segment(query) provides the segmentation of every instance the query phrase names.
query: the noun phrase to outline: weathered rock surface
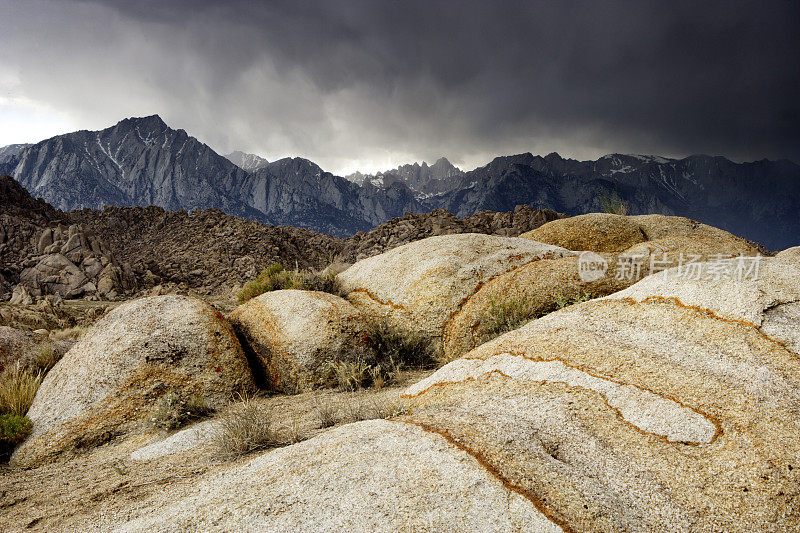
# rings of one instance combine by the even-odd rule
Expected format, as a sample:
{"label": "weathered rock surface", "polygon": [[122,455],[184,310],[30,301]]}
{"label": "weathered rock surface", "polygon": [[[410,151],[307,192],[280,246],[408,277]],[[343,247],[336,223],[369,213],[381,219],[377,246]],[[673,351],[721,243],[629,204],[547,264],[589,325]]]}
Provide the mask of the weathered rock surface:
{"label": "weathered rock surface", "polygon": [[520,237],[564,247],[573,250],[588,250],[598,252],[624,252],[638,249],[633,247],[638,244],[673,237],[685,237],[728,245],[731,249],[730,254],[736,254],[741,249],[753,249],[746,241],[727,232],[687,218],[661,215],[646,215],[626,216],[604,213],[591,213],[552,221],[522,235]]}
{"label": "weathered rock surface", "polygon": [[538,237],[553,243],[560,243],[596,252],[605,263],[605,274],[595,280],[579,276],[579,269],[583,267],[581,257],[570,257],[534,262],[489,281],[468,300],[449,323],[444,336],[444,355],[446,360],[452,360],[481,344],[485,337],[485,328],[493,309],[509,301],[518,300],[534,315],[543,315],[572,300],[605,296],[630,286],[647,276],[681,264],[686,269],[695,268],[689,264],[715,259],[757,255],[759,250],[747,242],[724,231],[683,218],[652,215],[626,217],[607,214],[589,214],[550,222],[522,236],[528,238]]}
{"label": "weathered rock surface", "polygon": [[440,433],[483,460],[499,476],[538,502],[552,520],[572,530],[614,531],[645,530],[795,531],[800,527],[800,504],[796,497],[800,476],[796,458],[800,456],[800,357],[791,348],[798,336],[794,311],[774,320],[773,311],[800,302],[800,268],[791,262],[772,257],[764,260],[759,277],[719,283],[655,275],[611,296],[562,309],[474,349],[406,391],[413,404],[408,420]]}
{"label": "weathered rock surface", "polygon": [[138,299],[119,306],[94,326],[56,365],[46,376],[28,413],[33,425],[33,433],[15,452],[12,461],[21,464],[32,463],[74,448],[94,446],[133,429],[153,412],[160,397],[171,392],[202,395],[212,407],[223,406],[234,394],[254,391],[254,383],[248,364],[231,328],[219,312],[199,300],[176,295]]}
{"label": "weathered rock surface", "polygon": [[[135,281],[126,265],[117,262],[102,241],[80,224],[72,224],[69,215],[56,210],[42,200],[34,200],[18,183],[8,176],[1,176],[0,181],[0,268],[5,274],[0,274],[0,298],[5,297],[10,291],[14,304],[29,305],[39,298],[50,294],[65,298],[83,297],[113,299],[132,289]],[[11,291],[13,284],[19,284]]]}
{"label": "weathered rock surface", "polygon": [[263,371],[265,384],[275,390],[292,393],[301,391],[321,382],[333,363],[341,361],[351,362],[372,360],[375,356],[366,341],[367,325],[361,312],[345,299],[324,292],[293,290],[279,290],[265,293],[237,307],[228,317],[243,342],[255,355]]}
{"label": "weathered rock surface", "polygon": [[162,508],[148,510],[144,516],[120,525],[115,531],[163,531],[184,530],[220,531],[465,531],[561,531],[526,497],[508,487],[481,464],[479,460],[450,443],[446,438],[411,424],[374,420],[339,427],[305,442],[271,451],[201,482],[188,494],[174,494]]}
{"label": "weathered rock surface", "polygon": [[796,261],[800,261],[800,246],[796,246],[782,251],[777,253],[776,256],[785,259],[791,259]]}
{"label": "weathered rock surface", "polygon": [[402,246],[380,255],[360,261],[337,276],[350,301],[368,315],[384,317],[395,326],[423,335],[439,347],[445,326],[473,294],[493,278],[520,267],[533,261],[573,255],[569,250],[524,239],[471,234],[433,237]]}
{"label": "weathered rock surface", "polygon": [[625,216],[605,213],[590,213],[547,223],[520,236],[536,241],[553,244],[572,250],[589,250],[599,252],[621,252],[636,244],[648,240],[639,224]]}

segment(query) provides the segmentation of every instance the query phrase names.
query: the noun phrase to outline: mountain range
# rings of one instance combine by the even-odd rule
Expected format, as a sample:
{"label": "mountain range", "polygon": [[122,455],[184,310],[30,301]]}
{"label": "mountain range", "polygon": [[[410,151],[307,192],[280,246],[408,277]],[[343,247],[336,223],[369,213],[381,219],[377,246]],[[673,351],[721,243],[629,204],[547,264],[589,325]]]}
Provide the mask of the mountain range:
{"label": "mountain range", "polygon": [[102,131],[80,131],[54,137],[35,144],[0,148],[0,172],[14,176],[30,193],[65,211],[86,207],[156,205],[169,210],[219,208],[228,213],[272,225],[293,225],[344,237],[369,229],[409,211],[420,213],[443,208],[462,218],[481,210],[509,211],[519,204],[550,208],[571,215],[608,209],[608,205],[624,208],[628,214],[655,213],[686,216],[755,240],[774,250],[800,243],[800,166],[788,160],[737,163],[720,156],[694,155],[679,160],[654,156],[611,154],[590,162],[569,159],[553,153],[542,157],[528,153],[498,157],[486,165],[465,173],[443,157],[431,165],[414,163],[373,175],[356,173],[346,177],[336,176],[303,158],[287,158],[271,161],[241,151],[222,156],[181,129],[172,129],[157,116],[126,119]]}

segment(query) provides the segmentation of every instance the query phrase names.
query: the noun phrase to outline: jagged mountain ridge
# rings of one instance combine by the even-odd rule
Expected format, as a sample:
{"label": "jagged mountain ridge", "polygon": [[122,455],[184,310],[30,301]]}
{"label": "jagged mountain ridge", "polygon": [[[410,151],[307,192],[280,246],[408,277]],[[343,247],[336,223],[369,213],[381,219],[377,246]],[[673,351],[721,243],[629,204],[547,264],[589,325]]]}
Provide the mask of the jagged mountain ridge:
{"label": "jagged mountain ridge", "polygon": [[345,179],[323,171],[309,161],[299,158],[288,158],[266,163],[253,172],[247,172],[182,130],[171,130],[158,115],[147,117],[126,119],[102,131],[80,131],[55,137],[27,147],[0,160],[0,170],[13,176],[34,196],[41,197],[60,209],[100,208],[107,205],[126,206],[158,206],[169,210],[218,208],[228,213],[272,225],[293,225],[342,236],[369,230],[382,222],[411,209],[418,211],[423,209],[406,187],[359,187]]}
{"label": "jagged mountain ridge", "polygon": [[459,216],[482,209],[500,210],[511,201],[539,207],[545,206],[571,215],[602,210],[604,198],[622,199],[630,214],[653,213],[686,216],[765,244],[770,249],[780,249],[796,244],[800,238],[800,166],[788,160],[735,163],[725,158],[697,155],[678,160],[651,156],[611,154],[594,161],[579,161],[563,158],[555,153],[542,157],[528,153],[497,158],[487,165],[464,174],[460,187],[453,191],[425,201],[448,210]]}
{"label": "jagged mountain ridge", "polygon": [[414,163],[372,176],[351,175],[349,180],[326,172],[312,162],[298,157],[260,163],[256,170],[247,172],[182,130],[172,130],[157,116],[126,120],[99,132],[83,131],[51,138],[0,157],[0,171],[12,174],[35,196],[41,196],[63,211],[84,207],[154,205],[170,209],[221,208],[224,212],[268,224],[291,225],[342,236],[368,230],[406,212],[427,212],[441,207],[463,218],[481,210],[509,211],[519,204],[551,209],[571,215],[602,210],[604,198],[619,198],[631,213],[657,213],[687,216],[780,249],[797,244],[800,233],[800,166],[787,160],[735,163],[722,157],[698,155],[680,159],[634,155],[611,154],[594,161],[577,161],[554,153],[541,157],[529,153],[498,157],[484,166],[465,173],[442,158],[433,165]]}
{"label": "jagged mountain ridge", "polygon": [[402,165],[394,169],[372,175],[363,174],[358,172],[345,176],[349,180],[361,185],[367,182],[379,187],[387,187],[397,182],[402,183],[414,191],[416,196],[423,198],[433,195],[448,192],[458,187],[464,174],[462,170],[452,164],[446,158],[441,157],[434,164],[429,166],[427,162]]}

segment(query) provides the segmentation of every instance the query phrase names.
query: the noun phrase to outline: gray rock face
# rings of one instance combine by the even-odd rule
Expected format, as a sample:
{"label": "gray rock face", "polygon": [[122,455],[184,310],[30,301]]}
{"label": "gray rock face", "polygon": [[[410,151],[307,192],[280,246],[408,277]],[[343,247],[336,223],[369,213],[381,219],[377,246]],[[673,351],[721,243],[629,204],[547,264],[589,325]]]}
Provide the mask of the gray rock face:
{"label": "gray rock face", "polygon": [[445,193],[458,188],[461,182],[464,172],[450,163],[446,158],[442,157],[430,166],[424,161],[421,165],[417,163],[402,165],[395,169],[373,175],[365,175],[357,172],[346,177],[348,179],[360,185],[367,182],[377,186],[386,187],[394,183],[399,182],[404,184],[414,191],[417,196],[427,196]]}
{"label": "gray rock face", "polygon": [[248,172],[252,172],[264,167],[269,163],[266,159],[253,154],[246,153],[239,151],[235,151],[223,156],[240,168]]}
{"label": "gray rock face", "polygon": [[110,299],[114,299],[128,289],[132,288],[131,274],[125,272],[125,267],[118,264],[100,241],[80,225],[74,224],[66,228],[62,226],[43,229],[38,239],[37,249],[40,255],[35,256],[27,261],[30,265],[20,273],[18,289],[24,286],[26,295],[20,293],[17,299],[27,300],[32,297],[54,294],[64,298],[96,297]]}

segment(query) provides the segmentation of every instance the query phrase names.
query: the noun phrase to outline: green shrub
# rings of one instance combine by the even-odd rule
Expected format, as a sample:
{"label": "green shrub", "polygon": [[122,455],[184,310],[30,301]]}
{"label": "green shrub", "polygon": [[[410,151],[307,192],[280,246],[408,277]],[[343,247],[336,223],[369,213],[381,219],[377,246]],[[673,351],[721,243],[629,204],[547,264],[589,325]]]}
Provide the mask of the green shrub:
{"label": "green shrub", "polygon": [[286,271],[280,263],[275,263],[268,268],[262,271],[256,279],[246,283],[238,297],[239,303],[243,303],[253,298],[270,291],[288,289],[319,291],[339,295],[340,291],[335,272],[330,268],[323,271],[307,270],[297,270]]}
{"label": "green shrub", "polygon": [[604,194],[600,196],[600,204],[603,212],[613,214],[624,215],[628,215],[628,208],[626,203],[621,199],[617,193],[612,193],[608,194]]}
{"label": "green shrub", "polygon": [[13,366],[8,367],[0,373],[0,413],[8,413],[22,416],[26,414],[31,405],[43,379],[43,374],[39,372],[34,372],[22,366],[19,361]]}
{"label": "green shrub", "polygon": [[480,339],[486,342],[503,334],[518,329],[535,318],[539,318],[549,313],[573,304],[588,301],[594,297],[589,293],[583,293],[575,297],[569,297],[559,296],[554,298],[551,304],[543,308],[531,305],[527,298],[523,296],[508,296],[492,298],[488,311],[482,320]]}
{"label": "green shrub", "polygon": [[233,407],[221,418],[219,427],[213,441],[217,456],[225,460],[231,460],[256,450],[264,449],[278,444],[278,440],[272,429],[271,414],[268,409],[259,408],[253,400],[245,399],[238,405]]}
{"label": "green shrub", "polygon": [[206,417],[214,411],[201,395],[193,395],[185,396],[176,392],[172,392],[162,397],[151,420],[153,426],[167,431],[177,429],[191,421]]}
{"label": "green shrub", "polygon": [[5,460],[9,457],[15,446],[22,442],[30,433],[32,429],[32,423],[27,417],[14,414],[2,414],[0,417],[0,459]]}

